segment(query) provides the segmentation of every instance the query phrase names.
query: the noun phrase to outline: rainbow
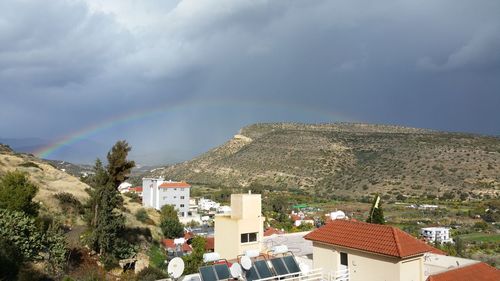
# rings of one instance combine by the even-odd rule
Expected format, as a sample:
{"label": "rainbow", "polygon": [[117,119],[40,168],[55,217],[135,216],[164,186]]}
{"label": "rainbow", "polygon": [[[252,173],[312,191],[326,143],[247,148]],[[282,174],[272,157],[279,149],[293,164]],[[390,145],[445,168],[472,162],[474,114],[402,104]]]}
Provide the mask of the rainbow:
{"label": "rainbow", "polygon": [[37,157],[48,159],[56,152],[63,147],[68,146],[116,127],[139,121],[159,115],[179,111],[198,106],[202,108],[206,108],[211,107],[215,108],[220,107],[226,108],[249,107],[258,108],[271,106],[271,107],[309,114],[319,115],[323,116],[326,122],[350,121],[354,121],[354,118],[349,118],[345,115],[338,112],[334,113],[325,109],[316,107],[310,107],[291,103],[273,102],[266,101],[265,104],[253,101],[236,100],[223,99],[225,100],[197,101],[186,101],[175,104],[162,105],[157,107],[114,116],[110,118],[75,131],[33,152]]}

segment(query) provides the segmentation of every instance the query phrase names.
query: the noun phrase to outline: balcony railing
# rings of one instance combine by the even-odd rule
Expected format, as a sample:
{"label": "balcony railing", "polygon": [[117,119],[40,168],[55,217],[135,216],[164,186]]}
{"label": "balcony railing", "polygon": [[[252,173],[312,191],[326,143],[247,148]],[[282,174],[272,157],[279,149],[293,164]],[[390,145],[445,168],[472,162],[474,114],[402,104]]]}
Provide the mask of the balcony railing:
{"label": "balcony railing", "polygon": [[344,269],[329,273],[330,274],[324,274],[323,269],[319,268],[320,269],[314,269],[307,272],[292,273],[283,275],[273,276],[272,277],[255,280],[256,281],[269,281],[273,280],[288,281],[344,281],[349,281],[349,269]]}

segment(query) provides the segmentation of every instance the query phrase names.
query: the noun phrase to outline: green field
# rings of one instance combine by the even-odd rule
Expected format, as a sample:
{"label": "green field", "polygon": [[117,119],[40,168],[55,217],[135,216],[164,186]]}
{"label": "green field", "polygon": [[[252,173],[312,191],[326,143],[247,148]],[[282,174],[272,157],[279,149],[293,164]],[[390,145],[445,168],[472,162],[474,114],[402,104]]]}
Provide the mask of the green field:
{"label": "green field", "polygon": [[459,236],[459,237],[465,240],[483,242],[500,242],[500,234],[492,234],[478,233],[475,233],[471,234],[463,235]]}

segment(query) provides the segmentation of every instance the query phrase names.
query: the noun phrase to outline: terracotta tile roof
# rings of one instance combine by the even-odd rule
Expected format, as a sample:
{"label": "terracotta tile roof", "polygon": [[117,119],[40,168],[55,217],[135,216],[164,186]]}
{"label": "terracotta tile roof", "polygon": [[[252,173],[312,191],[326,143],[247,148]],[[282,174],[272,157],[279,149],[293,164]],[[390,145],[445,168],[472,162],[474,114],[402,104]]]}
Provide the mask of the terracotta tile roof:
{"label": "terracotta tile roof", "polygon": [[[162,239],[161,244],[167,249],[176,249],[176,246],[174,242],[174,239]],[[182,246],[181,248],[183,252],[188,252],[192,251],[192,249],[190,245],[188,245],[185,241]]]}
{"label": "terracotta tile roof", "polygon": [[206,240],[205,246],[205,250],[209,251],[213,251],[214,249],[214,237],[207,237]]}
{"label": "terracotta tile roof", "polygon": [[284,232],[275,228],[271,227],[269,227],[269,228],[265,230],[263,235],[266,236],[270,236],[274,234],[283,234]]}
{"label": "terracotta tile roof", "polygon": [[409,257],[433,251],[436,249],[419,240],[407,233],[395,227],[348,220],[335,220],[313,231],[305,236],[305,239],[364,251],[379,254],[401,258]]}
{"label": "terracotta tile roof", "polygon": [[129,189],[130,191],[141,192],[143,191],[143,187],[141,186],[138,186],[134,187],[130,187]]}
{"label": "terracotta tile roof", "polygon": [[158,187],[165,188],[176,188],[191,187],[188,183],[184,182],[164,182]]}
{"label": "terracotta tile roof", "polygon": [[446,272],[441,273],[429,276],[426,281],[472,281],[470,280],[479,281],[496,281],[500,280],[500,270],[490,266],[488,264],[482,262],[450,270]]}

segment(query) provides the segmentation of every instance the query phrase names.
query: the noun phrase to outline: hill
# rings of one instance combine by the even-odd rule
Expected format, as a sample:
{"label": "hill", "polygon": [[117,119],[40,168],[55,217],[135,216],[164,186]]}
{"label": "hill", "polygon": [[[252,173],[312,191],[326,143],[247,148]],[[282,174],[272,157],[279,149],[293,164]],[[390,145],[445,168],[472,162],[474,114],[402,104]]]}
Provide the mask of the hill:
{"label": "hill", "polygon": [[29,179],[40,188],[34,200],[42,203],[43,208],[50,212],[53,211],[60,211],[59,204],[53,195],[62,192],[67,192],[73,194],[81,203],[89,196],[85,190],[88,186],[75,177],[64,172],[58,169],[49,163],[27,154],[16,153],[8,146],[0,144],[0,176],[10,171],[18,170],[27,172]]}
{"label": "hill", "polygon": [[374,192],[380,192],[392,197],[403,196],[487,197],[498,196],[500,187],[500,138],[461,133],[451,133],[396,126],[346,123],[326,124],[305,124],[276,123],[272,124],[256,124],[244,128],[228,142],[190,161],[153,170],[149,175],[187,181],[200,185],[236,187],[263,187],[267,189],[286,189],[308,194],[315,194],[321,196],[351,196],[358,197]]}

